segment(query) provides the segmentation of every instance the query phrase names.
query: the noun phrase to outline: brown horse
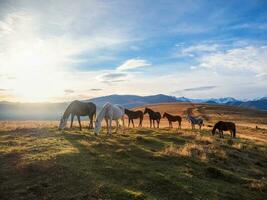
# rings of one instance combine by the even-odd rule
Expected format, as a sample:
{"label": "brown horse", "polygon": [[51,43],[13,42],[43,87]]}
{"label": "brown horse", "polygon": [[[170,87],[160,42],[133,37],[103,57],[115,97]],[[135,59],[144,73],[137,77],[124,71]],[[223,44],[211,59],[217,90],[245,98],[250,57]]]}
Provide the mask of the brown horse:
{"label": "brown horse", "polygon": [[181,117],[177,115],[177,116],[172,115],[168,113],[164,112],[163,117],[164,119],[166,117],[169,123],[169,128],[173,128],[172,123],[172,122],[176,122],[177,121],[179,126],[177,127],[181,129],[181,124],[182,118]]}
{"label": "brown horse", "polygon": [[143,115],[144,115],[143,112],[138,110],[139,111],[134,111],[126,109],[125,108],[125,113],[128,117],[128,126],[129,128],[131,121],[134,128],[135,127],[133,119],[138,119],[138,118],[140,119],[139,126],[140,127],[142,127]]}
{"label": "brown horse", "polygon": [[59,129],[63,129],[66,127],[67,121],[70,115],[71,115],[71,123],[70,128],[72,128],[74,116],[77,116],[78,121],[80,130],[82,129],[80,120],[80,116],[88,116],[90,121],[89,126],[89,128],[93,128],[93,118],[96,114],[96,106],[94,103],[88,102],[83,102],[76,100],[74,101],[72,101],[65,111],[62,118],[61,118],[59,126]]}
{"label": "brown horse", "polygon": [[217,122],[214,126],[212,131],[212,135],[216,135],[215,134],[217,128],[219,130],[220,138],[223,138],[223,131],[230,131],[231,135],[231,137],[234,137],[235,139],[236,135],[236,127],[235,123],[231,122],[226,122],[221,121]]}
{"label": "brown horse", "polygon": [[150,128],[152,128],[152,120],[153,122],[153,126],[155,129],[155,120],[157,123],[157,128],[159,128],[160,118],[161,120],[161,114],[158,112],[156,112],[151,109],[146,107],[144,113],[144,114],[148,113],[150,122]]}

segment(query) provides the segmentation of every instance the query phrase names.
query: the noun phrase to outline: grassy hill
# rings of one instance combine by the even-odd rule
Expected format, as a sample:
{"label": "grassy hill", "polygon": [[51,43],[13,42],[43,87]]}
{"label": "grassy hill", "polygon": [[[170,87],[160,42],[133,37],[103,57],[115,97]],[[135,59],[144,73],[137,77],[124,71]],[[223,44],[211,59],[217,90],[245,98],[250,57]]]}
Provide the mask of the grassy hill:
{"label": "grassy hill", "polygon": [[[154,109],[162,112],[166,111],[184,116],[189,112],[205,117],[205,126],[203,130],[191,130],[188,123],[184,118],[182,130],[166,128],[167,124],[163,119],[160,129],[138,128],[129,128],[111,136],[106,135],[105,127],[98,137],[94,136],[93,132],[85,128],[81,131],[76,129],[60,132],[57,128],[57,121],[0,121],[0,199],[117,199],[228,199],[266,199],[267,193],[267,143],[266,112],[255,111],[231,107],[200,104],[178,103],[171,104],[149,105]],[[209,125],[219,119],[231,119],[237,123],[237,138],[233,139],[226,133],[223,139],[211,136]],[[149,125],[145,117],[145,126]],[[83,125],[89,125],[84,120]],[[255,128],[256,123],[260,128]]]}

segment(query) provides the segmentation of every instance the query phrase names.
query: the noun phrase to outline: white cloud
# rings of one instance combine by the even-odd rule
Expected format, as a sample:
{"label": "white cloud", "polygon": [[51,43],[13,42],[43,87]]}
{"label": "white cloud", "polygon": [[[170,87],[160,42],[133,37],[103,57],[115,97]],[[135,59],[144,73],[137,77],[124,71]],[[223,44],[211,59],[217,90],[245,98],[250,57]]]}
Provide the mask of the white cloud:
{"label": "white cloud", "polygon": [[117,66],[117,70],[123,71],[139,68],[148,66],[152,65],[146,60],[140,59],[128,59],[130,60],[126,60],[123,64],[118,67]]}
{"label": "white cloud", "polygon": [[203,52],[213,52],[218,50],[219,46],[218,44],[196,44],[198,45],[193,45],[182,49],[182,53],[185,54],[189,54]]}
{"label": "white cloud", "polygon": [[220,70],[224,70],[243,71],[252,72],[256,74],[263,74],[267,72],[267,46],[255,47],[257,46],[245,46],[247,47],[240,48],[236,48],[228,50],[224,52],[214,53],[205,55],[199,58],[199,62],[200,62],[199,66],[204,68],[211,69]]}

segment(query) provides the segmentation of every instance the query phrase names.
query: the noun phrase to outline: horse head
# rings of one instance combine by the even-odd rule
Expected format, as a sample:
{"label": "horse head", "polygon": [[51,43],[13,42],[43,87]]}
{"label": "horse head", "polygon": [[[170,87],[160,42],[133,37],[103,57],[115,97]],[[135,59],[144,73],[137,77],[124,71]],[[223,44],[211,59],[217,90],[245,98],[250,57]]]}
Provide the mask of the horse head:
{"label": "horse head", "polygon": [[95,126],[94,131],[95,135],[98,135],[100,131],[101,127],[101,121],[97,118],[95,122]]}
{"label": "horse head", "polygon": [[217,127],[217,123],[216,123],[213,128],[212,131],[212,135],[214,136],[216,132]]}
{"label": "horse head", "polygon": [[61,130],[65,128],[67,123],[67,119],[66,119],[62,117],[61,117],[59,125],[59,130]]}
{"label": "horse head", "polygon": [[187,119],[189,123],[191,123],[191,119],[190,121],[191,117],[189,114],[186,116],[186,120]]}
{"label": "horse head", "polygon": [[164,119],[166,116],[166,112],[164,112],[163,117]]}

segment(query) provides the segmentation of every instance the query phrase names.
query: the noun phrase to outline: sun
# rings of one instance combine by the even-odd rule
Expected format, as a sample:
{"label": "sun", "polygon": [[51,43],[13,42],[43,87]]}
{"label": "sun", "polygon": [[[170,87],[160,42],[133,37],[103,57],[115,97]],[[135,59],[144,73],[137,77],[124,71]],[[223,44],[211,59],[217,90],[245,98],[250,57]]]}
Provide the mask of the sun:
{"label": "sun", "polygon": [[9,58],[6,63],[5,74],[14,77],[12,80],[6,80],[4,84],[6,88],[12,88],[12,93],[18,101],[36,102],[47,101],[51,101],[57,96],[62,95],[62,91],[64,91],[64,79],[62,75],[62,71],[60,67],[60,63],[55,59],[55,55],[47,49],[41,48],[39,45],[39,48],[31,48],[27,47],[21,48],[13,52],[9,52]]}

